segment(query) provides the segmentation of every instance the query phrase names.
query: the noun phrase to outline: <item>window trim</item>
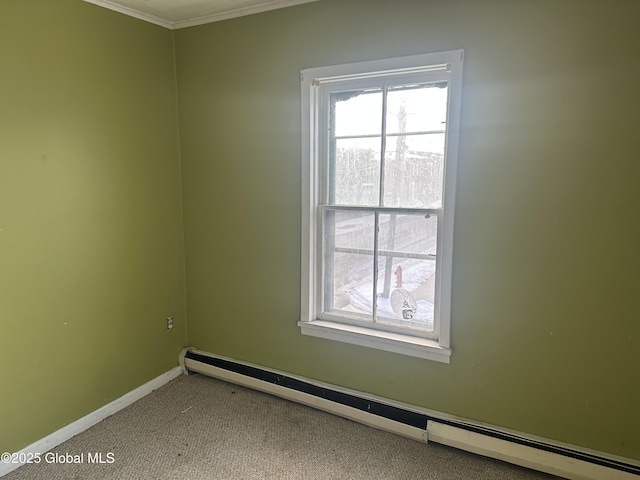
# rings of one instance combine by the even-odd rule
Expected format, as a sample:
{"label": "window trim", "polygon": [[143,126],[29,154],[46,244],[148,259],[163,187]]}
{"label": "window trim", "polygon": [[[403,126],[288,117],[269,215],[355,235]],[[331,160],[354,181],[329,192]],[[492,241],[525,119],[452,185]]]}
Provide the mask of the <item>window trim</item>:
{"label": "window trim", "polygon": [[[433,360],[450,364],[451,296],[452,256],[458,147],[463,50],[450,51],[306,69],[301,71],[302,174],[301,289],[301,318],[298,323],[302,334]],[[438,243],[441,248],[436,280],[437,316],[434,320],[434,328],[438,339],[433,339],[319,319],[319,307],[315,289],[321,287],[322,257],[316,253],[320,247],[319,230],[322,221],[318,206],[320,195],[319,189],[324,187],[324,182],[318,132],[321,126],[320,113],[323,109],[318,86],[325,83],[358,81],[358,85],[369,82],[379,84],[387,79],[392,83],[397,76],[410,78],[416,74],[429,75],[430,72],[447,73],[449,85],[445,172],[444,173],[442,217],[438,226]]]}

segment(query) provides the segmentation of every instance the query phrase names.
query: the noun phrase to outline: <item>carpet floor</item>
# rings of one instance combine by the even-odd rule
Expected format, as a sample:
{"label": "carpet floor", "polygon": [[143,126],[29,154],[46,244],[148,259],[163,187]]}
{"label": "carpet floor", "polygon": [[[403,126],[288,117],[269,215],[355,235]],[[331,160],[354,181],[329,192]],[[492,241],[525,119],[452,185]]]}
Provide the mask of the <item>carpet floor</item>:
{"label": "carpet floor", "polygon": [[[426,444],[374,429],[312,408],[201,375],[179,377],[135,403],[53,449],[39,464],[26,465],[5,476],[2,480],[104,480],[108,479],[209,480],[532,480],[549,480],[555,477],[437,444]],[[80,463],[62,463],[62,459],[75,458]]]}

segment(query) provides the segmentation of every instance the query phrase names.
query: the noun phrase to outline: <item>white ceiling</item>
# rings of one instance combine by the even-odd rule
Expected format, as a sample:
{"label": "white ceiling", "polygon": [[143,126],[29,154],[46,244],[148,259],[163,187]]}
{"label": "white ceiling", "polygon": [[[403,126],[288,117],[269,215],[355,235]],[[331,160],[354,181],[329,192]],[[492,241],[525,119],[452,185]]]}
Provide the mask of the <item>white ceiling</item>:
{"label": "white ceiling", "polygon": [[170,29],[174,29],[203,24],[295,5],[318,0],[84,0],[84,1],[117,11]]}

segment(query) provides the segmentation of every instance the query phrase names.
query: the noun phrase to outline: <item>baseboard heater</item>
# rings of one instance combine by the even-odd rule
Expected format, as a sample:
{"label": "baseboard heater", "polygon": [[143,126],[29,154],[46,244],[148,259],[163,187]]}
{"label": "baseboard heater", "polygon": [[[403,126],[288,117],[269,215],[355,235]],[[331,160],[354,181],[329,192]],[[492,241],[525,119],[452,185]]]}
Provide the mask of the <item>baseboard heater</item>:
{"label": "baseboard heater", "polygon": [[420,409],[377,398],[364,394],[248,364],[191,348],[186,348],[181,352],[179,360],[184,373],[196,372],[271,394],[325,411],[374,427],[421,441],[439,443],[572,480],[640,480],[640,462],[601,455],[526,437],[492,428],[467,422],[430,411],[426,413]]}

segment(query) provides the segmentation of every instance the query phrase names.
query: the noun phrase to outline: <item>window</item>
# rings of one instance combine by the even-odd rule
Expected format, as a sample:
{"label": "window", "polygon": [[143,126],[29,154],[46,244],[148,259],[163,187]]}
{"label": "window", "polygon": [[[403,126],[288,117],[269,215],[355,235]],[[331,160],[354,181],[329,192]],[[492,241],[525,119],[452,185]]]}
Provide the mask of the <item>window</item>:
{"label": "window", "polygon": [[463,51],[446,52],[302,70],[302,158],[303,164],[302,301],[301,332],[305,334],[449,363],[452,249],[457,145]]}

